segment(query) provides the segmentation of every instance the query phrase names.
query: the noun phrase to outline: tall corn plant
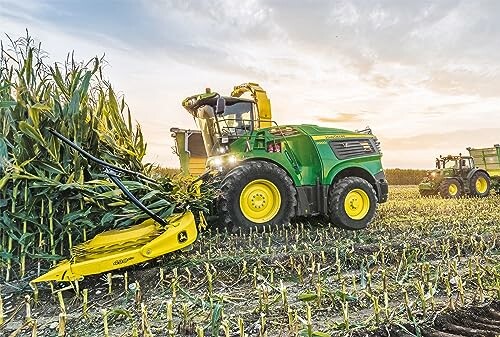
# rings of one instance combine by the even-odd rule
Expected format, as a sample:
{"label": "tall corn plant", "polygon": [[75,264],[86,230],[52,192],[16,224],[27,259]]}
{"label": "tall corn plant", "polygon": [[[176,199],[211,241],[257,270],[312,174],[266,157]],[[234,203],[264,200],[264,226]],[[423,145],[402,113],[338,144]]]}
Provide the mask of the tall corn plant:
{"label": "tall corn plant", "polygon": [[[104,59],[95,57],[87,63],[77,62],[71,53],[63,64],[47,65],[46,55],[28,35],[15,41],[9,39],[8,48],[2,44],[0,52],[0,192],[0,247],[3,275],[6,280],[25,275],[27,263],[58,258],[58,254],[63,256],[71,246],[104,229],[132,223],[145,218],[134,209],[96,167],[63,144],[49,132],[50,127],[57,130],[94,155],[114,164],[131,170],[144,172],[146,168],[141,162],[147,150],[139,125],[133,126],[130,112],[123,98],[119,99],[103,76]],[[126,181],[127,187],[143,196],[143,201],[161,216],[170,214],[178,203],[171,195],[172,185],[168,181],[161,185],[152,187],[140,182]]]}

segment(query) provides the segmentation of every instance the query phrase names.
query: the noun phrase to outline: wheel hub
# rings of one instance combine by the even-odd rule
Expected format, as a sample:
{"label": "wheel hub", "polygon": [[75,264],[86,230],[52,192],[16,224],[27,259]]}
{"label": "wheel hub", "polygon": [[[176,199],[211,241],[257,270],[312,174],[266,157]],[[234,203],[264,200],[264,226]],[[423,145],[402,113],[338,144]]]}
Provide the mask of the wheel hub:
{"label": "wheel hub", "polygon": [[271,181],[264,179],[257,179],[247,184],[242,191],[240,197],[240,209],[243,215],[249,220],[256,223],[263,223],[268,221],[275,217],[279,210],[281,205],[281,196],[277,187]]}
{"label": "wheel hub", "polygon": [[364,218],[368,214],[370,207],[370,201],[368,195],[364,190],[360,189],[352,189],[346,196],[344,203],[344,208],[347,215],[351,218],[355,220],[360,220]]}
{"label": "wheel hub", "polygon": [[265,195],[261,193],[255,193],[251,198],[251,205],[253,209],[257,210],[265,206],[266,202],[266,195]]}
{"label": "wheel hub", "polygon": [[479,177],[476,181],[475,186],[476,184],[476,191],[481,194],[486,192],[488,187],[488,184],[485,178],[483,177]]}
{"label": "wheel hub", "polygon": [[454,184],[450,184],[448,189],[450,194],[451,195],[453,196],[457,194],[458,190],[458,187]]}

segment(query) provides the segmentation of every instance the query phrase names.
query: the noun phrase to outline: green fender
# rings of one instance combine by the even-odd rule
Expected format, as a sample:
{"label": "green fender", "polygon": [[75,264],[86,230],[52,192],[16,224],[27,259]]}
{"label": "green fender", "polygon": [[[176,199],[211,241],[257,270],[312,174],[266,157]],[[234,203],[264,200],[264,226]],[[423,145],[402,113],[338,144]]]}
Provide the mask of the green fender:
{"label": "green fender", "polygon": [[[301,181],[300,177],[296,173],[289,161],[281,157],[282,156],[273,158],[269,156],[258,156],[254,157],[249,157],[242,160],[238,165],[239,166],[247,162],[254,161],[264,161],[275,164],[287,173],[287,174],[292,180],[295,186],[301,186]],[[274,160],[277,159],[282,159],[280,160]]]}
{"label": "green fender", "polygon": [[343,171],[347,169],[356,169],[364,171],[364,175],[365,174],[373,179],[369,182],[374,184],[375,178],[371,172],[376,172],[378,173],[383,171],[380,161],[380,159],[377,155],[377,157],[371,160],[367,160],[360,163],[358,158],[356,161],[344,161],[332,167],[325,177],[323,183],[327,185],[331,185],[337,175]]}

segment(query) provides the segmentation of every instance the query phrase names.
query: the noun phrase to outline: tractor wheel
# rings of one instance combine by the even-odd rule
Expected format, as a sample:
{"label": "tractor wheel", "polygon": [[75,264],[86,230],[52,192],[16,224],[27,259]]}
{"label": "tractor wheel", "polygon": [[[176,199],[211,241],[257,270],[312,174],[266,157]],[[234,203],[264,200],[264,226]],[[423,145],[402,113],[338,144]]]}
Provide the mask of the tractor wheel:
{"label": "tractor wheel", "polygon": [[470,180],[470,191],[473,196],[481,197],[485,197],[489,195],[491,187],[491,181],[489,177],[485,172],[479,171],[474,174]]}
{"label": "tractor wheel", "polygon": [[240,227],[247,230],[255,226],[263,226],[289,223],[295,212],[297,203],[296,196],[296,190],[291,179],[284,170],[272,163],[261,161],[249,161],[235,168],[226,175],[221,184],[220,195],[218,202],[218,213],[224,225],[235,231]]}
{"label": "tractor wheel", "polygon": [[376,210],[377,200],[376,193],[372,185],[367,181],[358,177],[348,177],[340,180],[331,187],[329,194],[329,217],[331,222],[335,225],[343,229],[356,230],[365,228],[373,218]]}
{"label": "tractor wheel", "polygon": [[448,179],[446,179],[441,182],[439,190],[441,197],[446,198],[459,198],[463,194],[461,185],[458,179],[452,178]]}

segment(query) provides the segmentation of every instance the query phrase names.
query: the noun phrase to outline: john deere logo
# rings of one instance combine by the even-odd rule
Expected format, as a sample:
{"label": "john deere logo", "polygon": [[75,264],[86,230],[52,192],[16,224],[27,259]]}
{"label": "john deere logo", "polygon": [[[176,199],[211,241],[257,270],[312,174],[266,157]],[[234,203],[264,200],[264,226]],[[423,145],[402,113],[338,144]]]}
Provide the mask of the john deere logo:
{"label": "john deere logo", "polygon": [[184,231],[179,232],[177,238],[179,243],[183,243],[187,241],[188,237],[187,233],[184,229]]}

